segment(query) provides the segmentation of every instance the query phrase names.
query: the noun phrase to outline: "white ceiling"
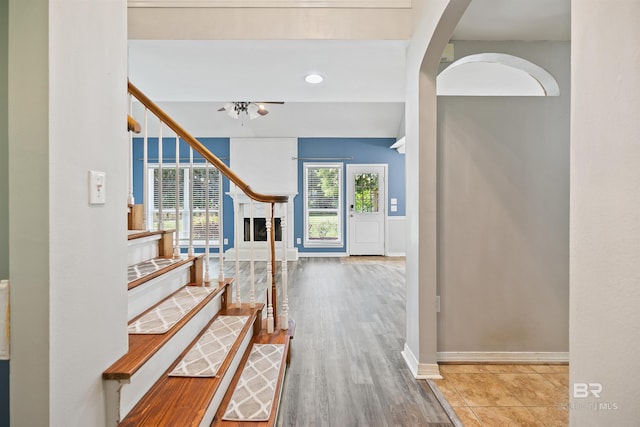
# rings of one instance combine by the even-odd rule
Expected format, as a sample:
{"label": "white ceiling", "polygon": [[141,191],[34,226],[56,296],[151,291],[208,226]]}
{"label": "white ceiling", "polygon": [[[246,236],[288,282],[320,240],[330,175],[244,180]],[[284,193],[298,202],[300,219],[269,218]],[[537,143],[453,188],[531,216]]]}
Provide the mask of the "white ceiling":
{"label": "white ceiling", "polygon": [[[279,40],[275,41],[188,41],[130,40],[129,45],[129,79],[196,136],[309,136],[328,136],[395,137],[399,135],[404,109],[405,50],[408,41],[368,41],[364,40],[328,41]],[[570,0],[473,0],[452,38],[460,40],[568,40],[570,36]],[[216,110],[228,101],[285,101],[285,105],[271,105],[269,115],[252,120],[235,120]],[[304,83],[304,75],[315,71],[325,76],[325,81],[315,86]]]}

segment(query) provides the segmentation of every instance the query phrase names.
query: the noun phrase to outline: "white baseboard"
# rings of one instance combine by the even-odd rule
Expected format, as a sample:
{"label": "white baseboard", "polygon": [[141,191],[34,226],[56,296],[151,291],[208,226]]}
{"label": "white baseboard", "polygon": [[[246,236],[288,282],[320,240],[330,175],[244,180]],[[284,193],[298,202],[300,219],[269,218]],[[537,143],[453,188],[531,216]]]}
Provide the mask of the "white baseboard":
{"label": "white baseboard", "polygon": [[438,362],[455,362],[478,363],[569,363],[569,352],[437,352],[437,358]]}
{"label": "white baseboard", "polygon": [[404,257],[406,256],[406,252],[388,252],[386,255],[386,256],[391,257]]}
{"label": "white baseboard", "polygon": [[344,257],[348,256],[346,252],[298,252],[298,257],[302,258],[323,257],[321,258],[332,257]]}
{"label": "white baseboard", "polygon": [[442,379],[442,376],[440,374],[439,368],[437,364],[429,364],[419,363],[417,359],[411,350],[405,342],[404,350],[401,353],[414,377],[414,378],[419,379]]}

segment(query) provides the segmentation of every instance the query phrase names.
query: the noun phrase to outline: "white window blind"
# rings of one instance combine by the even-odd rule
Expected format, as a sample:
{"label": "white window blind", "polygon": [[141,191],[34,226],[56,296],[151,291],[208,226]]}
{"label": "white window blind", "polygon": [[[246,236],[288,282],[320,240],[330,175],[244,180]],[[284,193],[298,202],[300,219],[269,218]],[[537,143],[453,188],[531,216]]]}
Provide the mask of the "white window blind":
{"label": "white window blind", "polygon": [[342,164],[305,164],[304,168],[305,172],[305,246],[316,246],[333,247],[342,246]]}
{"label": "white window blind", "polygon": [[[175,229],[178,221],[180,226],[180,239],[189,239],[190,221],[193,221],[194,244],[205,244],[207,225],[206,219],[207,191],[209,192],[208,200],[209,212],[209,237],[210,243],[216,244],[220,238],[219,220],[220,210],[221,175],[219,171],[213,167],[208,168],[208,187],[207,183],[207,171],[205,165],[199,164],[193,166],[193,180],[190,179],[190,170],[188,165],[180,166],[178,177],[178,194],[176,194],[176,165],[163,165],[162,172],[163,179],[162,186],[162,215],[160,215],[158,191],[159,187],[159,170],[157,165],[149,165],[149,194],[153,194],[153,203],[147,205],[151,207],[148,216],[151,220],[150,229],[158,229],[161,216],[165,230]],[[190,218],[190,207],[191,187],[193,191],[193,218]],[[179,216],[176,221],[176,200],[179,204],[178,214]]]}

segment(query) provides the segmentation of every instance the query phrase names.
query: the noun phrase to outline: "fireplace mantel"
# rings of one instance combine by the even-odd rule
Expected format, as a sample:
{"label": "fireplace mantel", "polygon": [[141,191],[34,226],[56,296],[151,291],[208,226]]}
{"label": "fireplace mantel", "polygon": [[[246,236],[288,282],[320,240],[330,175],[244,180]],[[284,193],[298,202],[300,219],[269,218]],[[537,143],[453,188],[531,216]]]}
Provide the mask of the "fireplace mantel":
{"label": "fireplace mantel", "polygon": [[[297,249],[294,245],[294,230],[293,201],[297,193],[281,193],[288,197],[286,217],[286,228],[287,260],[297,260],[298,256]],[[235,260],[236,254],[236,244],[238,247],[238,256],[240,260],[250,260],[250,253],[251,243],[244,240],[244,220],[240,225],[239,230],[234,227],[234,247],[228,249],[225,253],[225,258]],[[251,199],[243,193],[239,193],[236,195],[232,187],[232,191],[225,193],[234,200],[234,208],[237,201],[239,212],[239,216],[234,215],[234,221],[238,218],[244,219],[250,217],[250,209]],[[267,242],[257,240],[254,244],[254,254],[256,260],[266,260]],[[253,218],[265,218],[265,203],[253,201]],[[276,251],[277,259],[281,259],[282,255],[282,242],[277,241],[276,244]],[[275,204],[274,218],[281,218],[281,214],[282,204]],[[240,234],[236,235],[237,230]]]}

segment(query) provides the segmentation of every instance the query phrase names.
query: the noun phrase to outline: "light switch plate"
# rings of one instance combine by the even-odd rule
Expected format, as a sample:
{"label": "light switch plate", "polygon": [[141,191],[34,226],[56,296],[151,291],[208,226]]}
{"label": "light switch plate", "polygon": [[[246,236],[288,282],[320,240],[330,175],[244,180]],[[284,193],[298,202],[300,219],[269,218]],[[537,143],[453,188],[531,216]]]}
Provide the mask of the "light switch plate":
{"label": "light switch plate", "polygon": [[391,212],[397,212],[398,208],[397,210],[397,205],[391,205],[390,210],[391,208]]}
{"label": "light switch plate", "polygon": [[89,202],[91,205],[106,204],[106,173],[99,171],[89,171]]}
{"label": "light switch plate", "polygon": [[393,205],[397,205],[398,201],[397,202],[397,198],[391,198],[390,200],[390,204]]}

